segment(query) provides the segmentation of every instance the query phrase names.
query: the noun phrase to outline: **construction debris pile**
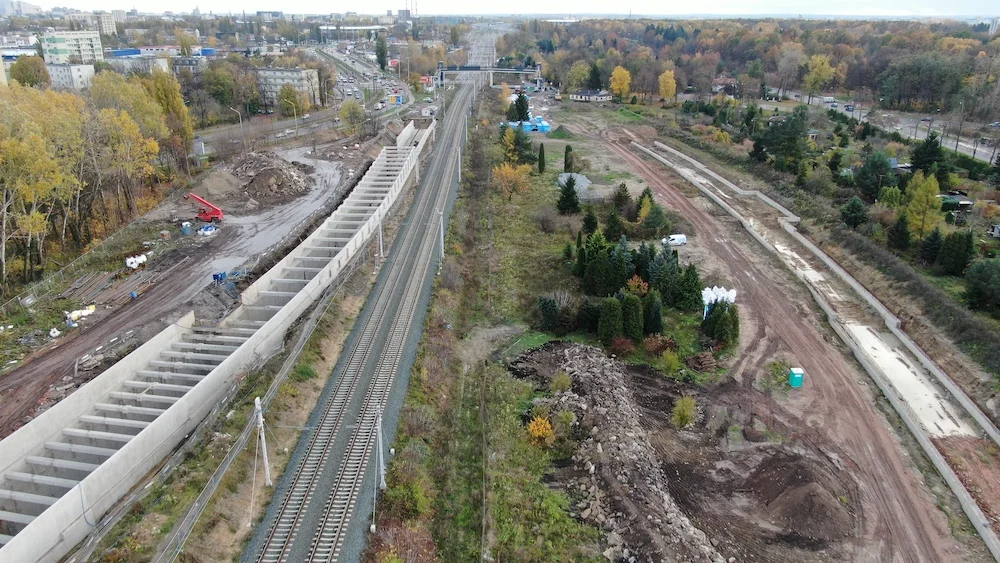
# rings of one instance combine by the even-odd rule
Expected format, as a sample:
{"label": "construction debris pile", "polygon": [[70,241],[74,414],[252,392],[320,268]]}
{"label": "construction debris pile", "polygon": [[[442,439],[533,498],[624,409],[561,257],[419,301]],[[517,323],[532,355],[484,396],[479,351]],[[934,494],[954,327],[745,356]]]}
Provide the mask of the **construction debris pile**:
{"label": "construction debris pile", "polygon": [[[723,557],[714,547],[714,543],[686,517],[671,496],[656,453],[639,421],[639,410],[626,383],[626,369],[621,362],[609,358],[598,348],[573,344],[563,349],[560,369],[571,376],[573,390],[535,401],[549,403],[550,412],[568,410],[573,412],[585,436],[572,458],[577,476],[568,484],[574,501],[573,514],[606,531],[607,547],[603,554],[608,561],[708,561],[719,563],[735,560]],[[517,376],[544,380],[552,375],[542,373],[529,354],[514,361],[509,367]],[[648,504],[640,506],[635,500],[643,498]]]}
{"label": "construction debris pile", "polygon": [[307,192],[313,182],[309,174],[313,172],[313,167],[297,162],[288,162],[269,151],[248,153],[237,159],[228,166],[229,171],[242,183],[241,191],[250,198],[259,202],[267,202],[301,195]]}

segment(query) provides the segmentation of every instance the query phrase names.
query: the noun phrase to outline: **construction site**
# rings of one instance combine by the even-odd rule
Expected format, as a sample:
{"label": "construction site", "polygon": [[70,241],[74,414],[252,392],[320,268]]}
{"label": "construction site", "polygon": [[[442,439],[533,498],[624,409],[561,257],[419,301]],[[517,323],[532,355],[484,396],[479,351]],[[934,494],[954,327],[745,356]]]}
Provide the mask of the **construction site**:
{"label": "construction site", "polygon": [[[241,154],[200,176],[191,190],[176,194],[137,221],[134,229],[158,234],[154,239],[136,241],[119,270],[82,273],[57,294],[36,297],[78,303],[80,307],[0,379],[3,479],[0,489],[0,549],[4,560],[58,560],[85,536],[91,526],[190,432],[209,412],[227,400],[240,376],[282,349],[285,331],[355,262],[370,259],[371,244],[381,245],[381,224],[404,187],[410,187],[419,156],[434,127],[390,122],[384,134],[363,143],[279,149]],[[58,542],[35,542],[39,534],[64,538]],[[83,503],[67,493],[76,490],[88,500]]]}

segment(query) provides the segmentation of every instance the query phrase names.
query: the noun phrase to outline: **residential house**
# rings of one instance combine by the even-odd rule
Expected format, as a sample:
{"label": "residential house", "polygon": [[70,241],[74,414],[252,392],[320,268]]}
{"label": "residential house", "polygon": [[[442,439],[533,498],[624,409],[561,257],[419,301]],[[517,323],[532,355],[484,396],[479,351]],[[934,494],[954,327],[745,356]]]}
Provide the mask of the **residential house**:
{"label": "residential house", "polygon": [[283,85],[289,84],[304,97],[308,104],[314,106],[319,105],[319,95],[320,87],[317,69],[279,68],[263,68],[257,70],[258,83],[266,104],[273,105],[277,103],[279,91]]}
{"label": "residential house", "polygon": [[612,96],[609,92],[602,90],[578,90],[575,92],[570,94],[570,99],[574,101],[591,102],[606,102],[611,101]]}

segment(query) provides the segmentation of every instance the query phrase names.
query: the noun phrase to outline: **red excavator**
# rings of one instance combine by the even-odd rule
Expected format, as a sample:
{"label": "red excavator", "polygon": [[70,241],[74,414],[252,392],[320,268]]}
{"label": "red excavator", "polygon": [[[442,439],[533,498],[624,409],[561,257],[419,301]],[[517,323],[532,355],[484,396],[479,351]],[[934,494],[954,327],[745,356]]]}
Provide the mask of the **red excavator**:
{"label": "red excavator", "polygon": [[193,193],[190,193],[183,197],[186,199],[192,198],[201,205],[196,216],[198,219],[207,222],[221,222],[224,218],[224,213],[220,208],[197,195]]}

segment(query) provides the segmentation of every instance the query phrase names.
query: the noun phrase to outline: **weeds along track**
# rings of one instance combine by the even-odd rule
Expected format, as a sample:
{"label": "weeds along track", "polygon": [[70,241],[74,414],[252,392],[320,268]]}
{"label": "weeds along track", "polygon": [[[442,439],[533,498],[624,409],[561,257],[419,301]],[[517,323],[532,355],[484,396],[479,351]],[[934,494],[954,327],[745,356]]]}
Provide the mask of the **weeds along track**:
{"label": "weeds along track", "polygon": [[[267,528],[256,531],[261,543],[255,549],[253,541],[243,560],[273,563],[301,560],[338,561],[376,439],[378,420],[393,385],[420,300],[421,291],[429,280],[439,234],[435,211],[442,209],[447,203],[459,161],[459,146],[464,137],[461,127],[471,88],[459,89],[452,105],[457,110],[447,114],[435,152],[406,221],[400,231],[381,284],[377,285],[355,330],[353,341],[334,373],[335,386],[322,405],[318,421],[301,456],[288,465],[294,472],[289,485],[280,497],[273,517],[261,524]],[[350,435],[345,444],[343,434],[348,431]]]}

